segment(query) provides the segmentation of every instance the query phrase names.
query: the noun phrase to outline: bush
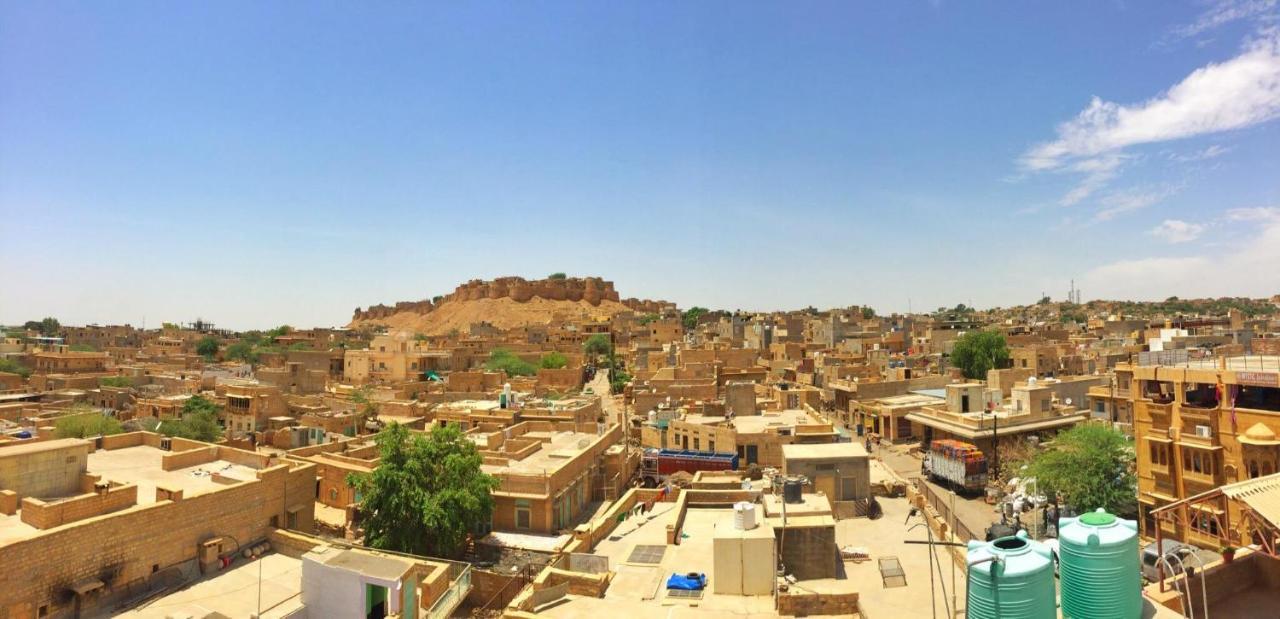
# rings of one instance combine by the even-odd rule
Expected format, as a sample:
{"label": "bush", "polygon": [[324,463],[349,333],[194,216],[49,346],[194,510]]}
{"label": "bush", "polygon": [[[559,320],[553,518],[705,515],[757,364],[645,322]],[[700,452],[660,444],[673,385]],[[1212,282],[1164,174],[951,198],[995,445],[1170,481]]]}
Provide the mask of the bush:
{"label": "bush", "polygon": [[568,363],[567,358],[561,353],[553,351],[542,356],[540,363],[541,368],[546,369],[560,369],[566,367]]}
{"label": "bush", "polygon": [[17,374],[21,376],[25,379],[31,375],[32,371],[31,369],[9,358],[0,357],[0,372],[3,372]]}
{"label": "bush", "polygon": [[563,280],[567,279],[566,273],[560,272],[556,272],[558,273],[553,273],[548,276],[548,279],[555,280]]}
{"label": "bush", "polygon": [[[67,415],[56,420],[55,425],[55,433],[60,438],[86,438],[123,433],[123,427],[118,420],[95,411],[84,411]],[[73,411],[86,409],[87,407],[73,407]]]}
{"label": "bush", "polygon": [[536,368],[531,364],[519,358],[508,350],[499,348],[491,352],[489,359],[485,364],[485,368],[490,371],[504,371],[509,376],[531,376],[536,374]]}
{"label": "bush", "polygon": [[110,376],[100,378],[99,382],[101,386],[108,387],[120,387],[125,388],[133,386],[130,378],[125,376]]}

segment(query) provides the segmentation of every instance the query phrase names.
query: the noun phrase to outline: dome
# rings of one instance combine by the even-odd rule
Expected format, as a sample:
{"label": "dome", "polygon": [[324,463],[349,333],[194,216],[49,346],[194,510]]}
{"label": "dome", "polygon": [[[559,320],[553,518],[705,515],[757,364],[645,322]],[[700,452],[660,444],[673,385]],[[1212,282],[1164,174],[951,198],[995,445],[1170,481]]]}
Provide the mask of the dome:
{"label": "dome", "polygon": [[1276,445],[1280,443],[1274,431],[1260,422],[1248,428],[1240,439],[1241,443],[1257,445]]}

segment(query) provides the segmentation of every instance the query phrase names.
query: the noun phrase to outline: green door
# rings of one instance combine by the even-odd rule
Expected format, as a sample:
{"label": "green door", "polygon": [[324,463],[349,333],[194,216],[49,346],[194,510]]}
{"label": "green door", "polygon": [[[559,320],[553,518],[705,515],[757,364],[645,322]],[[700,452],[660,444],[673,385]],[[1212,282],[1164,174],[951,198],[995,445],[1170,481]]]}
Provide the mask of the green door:
{"label": "green door", "polygon": [[388,593],[385,587],[372,584],[366,584],[366,619],[383,619],[387,613],[387,599]]}

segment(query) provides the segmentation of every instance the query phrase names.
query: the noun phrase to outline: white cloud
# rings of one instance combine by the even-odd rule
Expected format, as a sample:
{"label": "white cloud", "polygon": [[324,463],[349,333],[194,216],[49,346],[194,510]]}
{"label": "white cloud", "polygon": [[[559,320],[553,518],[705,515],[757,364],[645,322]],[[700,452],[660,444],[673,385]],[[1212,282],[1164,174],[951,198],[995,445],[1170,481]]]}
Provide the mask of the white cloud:
{"label": "white cloud", "polygon": [[[1117,177],[1123,165],[1135,157],[1125,152],[1127,148],[1246,128],[1280,117],[1280,29],[1272,28],[1247,44],[1239,55],[1226,61],[1201,67],[1166,91],[1144,102],[1128,105],[1105,101],[1096,96],[1077,117],[1058,126],[1056,139],[1030,148],[1019,159],[1020,168],[1027,173],[1050,171],[1081,175],[1080,180],[1058,201],[1061,206],[1072,206],[1096,194]],[[1213,144],[1199,152],[1170,158],[1180,161],[1198,161],[1220,156],[1230,149]],[[1115,215],[1108,206],[1100,215],[1103,221]]]}
{"label": "white cloud", "polygon": [[1231,148],[1215,144],[1209,146],[1202,150],[1184,154],[1170,154],[1169,159],[1174,161],[1183,162],[1191,162],[1202,161],[1215,158],[1230,152]]}
{"label": "white cloud", "polygon": [[1174,28],[1171,33],[1174,37],[1179,39],[1192,37],[1207,31],[1235,21],[1264,17],[1269,17],[1277,5],[1277,0],[1221,0],[1198,16],[1195,22]]}
{"label": "white cloud", "polygon": [[1280,271],[1259,267],[1280,264],[1280,218],[1266,221],[1255,236],[1224,251],[1216,251],[1212,256],[1154,257],[1113,262],[1090,270],[1082,280],[1082,286],[1093,298],[1162,299],[1172,294],[1188,298],[1231,296],[1270,296],[1280,291]]}
{"label": "white cloud", "polygon": [[1205,225],[1192,223],[1175,219],[1165,220],[1159,225],[1148,231],[1148,234],[1162,239],[1169,243],[1174,244],[1188,242],[1199,238],[1205,229]]}
{"label": "white cloud", "polygon": [[1224,62],[1201,67],[1164,93],[1140,104],[1123,105],[1094,97],[1088,107],[1074,119],[1059,126],[1057,139],[1034,147],[1022,156],[1021,164],[1032,171],[1061,169],[1081,160],[1119,151],[1127,147],[1172,140],[1248,127],[1280,116],[1280,35],[1272,31],[1267,36],[1250,43],[1240,55]]}
{"label": "white cloud", "polygon": [[1092,219],[1094,223],[1108,221],[1121,214],[1150,207],[1160,202],[1179,191],[1181,187],[1167,186],[1158,188],[1139,188],[1113,192],[1103,197],[1100,202],[1102,208],[1097,211]]}
{"label": "white cloud", "polygon": [[1254,207],[1252,208],[1240,208],[1227,210],[1226,217],[1228,221],[1280,221],[1280,207]]}

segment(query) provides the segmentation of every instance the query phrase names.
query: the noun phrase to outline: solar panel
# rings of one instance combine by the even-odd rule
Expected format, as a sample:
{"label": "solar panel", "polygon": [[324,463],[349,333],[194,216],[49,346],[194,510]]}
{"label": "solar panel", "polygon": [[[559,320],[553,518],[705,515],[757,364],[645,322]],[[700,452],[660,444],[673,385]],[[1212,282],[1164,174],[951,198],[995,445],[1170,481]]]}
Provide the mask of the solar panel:
{"label": "solar panel", "polygon": [[627,561],[628,563],[645,564],[650,564],[655,565],[661,563],[663,557],[666,549],[666,545],[637,545],[634,548]]}
{"label": "solar panel", "polygon": [[703,590],[685,590],[669,589],[667,592],[667,598],[692,599],[702,599],[703,595]]}

